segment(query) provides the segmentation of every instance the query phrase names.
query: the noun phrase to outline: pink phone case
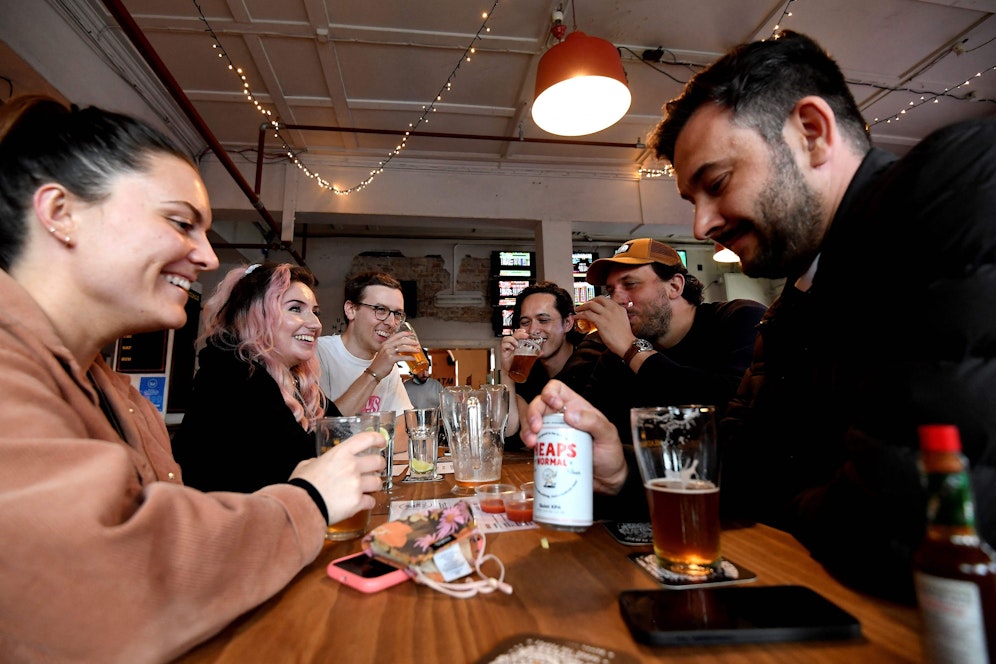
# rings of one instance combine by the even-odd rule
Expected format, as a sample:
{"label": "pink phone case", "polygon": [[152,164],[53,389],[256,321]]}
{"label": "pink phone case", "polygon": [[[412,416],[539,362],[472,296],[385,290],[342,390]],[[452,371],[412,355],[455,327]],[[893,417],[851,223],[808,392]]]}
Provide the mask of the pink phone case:
{"label": "pink phone case", "polygon": [[364,551],[334,560],[327,567],[328,576],[348,586],[365,593],[373,593],[407,581],[412,577],[407,570],[395,568],[368,555]]}

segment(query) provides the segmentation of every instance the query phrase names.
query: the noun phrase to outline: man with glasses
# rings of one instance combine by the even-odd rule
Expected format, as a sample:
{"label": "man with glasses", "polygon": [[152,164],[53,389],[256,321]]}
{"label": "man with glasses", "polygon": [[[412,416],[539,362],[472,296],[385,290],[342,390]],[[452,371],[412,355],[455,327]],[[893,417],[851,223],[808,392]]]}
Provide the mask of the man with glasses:
{"label": "man with glasses", "polygon": [[342,334],[319,337],[317,344],[317,354],[321,367],[321,390],[346,416],[362,412],[380,412],[393,411],[399,415],[412,406],[402,382],[397,363],[419,350],[418,341],[408,332],[397,331],[406,318],[401,284],[388,274],[379,272],[364,272],[348,277],[344,289],[344,312],[348,322]]}

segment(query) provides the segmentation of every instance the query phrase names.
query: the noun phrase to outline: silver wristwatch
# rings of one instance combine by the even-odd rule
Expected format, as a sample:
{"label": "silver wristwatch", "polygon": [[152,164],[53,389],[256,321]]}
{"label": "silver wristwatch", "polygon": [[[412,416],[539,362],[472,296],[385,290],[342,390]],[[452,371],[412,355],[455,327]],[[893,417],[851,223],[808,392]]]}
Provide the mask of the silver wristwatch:
{"label": "silver wristwatch", "polygon": [[636,338],[633,342],[631,347],[627,350],[622,359],[625,365],[628,366],[634,356],[640,353],[654,350],[653,345],[647,340],[640,338]]}

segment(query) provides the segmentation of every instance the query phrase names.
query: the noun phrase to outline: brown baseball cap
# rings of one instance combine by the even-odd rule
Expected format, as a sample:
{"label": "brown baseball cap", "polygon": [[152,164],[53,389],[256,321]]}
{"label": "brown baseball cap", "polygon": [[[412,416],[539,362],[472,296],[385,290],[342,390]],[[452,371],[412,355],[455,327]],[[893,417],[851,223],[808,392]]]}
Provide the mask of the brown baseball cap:
{"label": "brown baseball cap", "polygon": [[608,271],[615,265],[637,266],[658,263],[673,267],[684,267],[680,257],[676,251],[668,245],[651,238],[641,238],[628,241],[615,250],[613,257],[609,258],[598,259],[591,264],[586,274],[587,282],[594,285],[605,285]]}

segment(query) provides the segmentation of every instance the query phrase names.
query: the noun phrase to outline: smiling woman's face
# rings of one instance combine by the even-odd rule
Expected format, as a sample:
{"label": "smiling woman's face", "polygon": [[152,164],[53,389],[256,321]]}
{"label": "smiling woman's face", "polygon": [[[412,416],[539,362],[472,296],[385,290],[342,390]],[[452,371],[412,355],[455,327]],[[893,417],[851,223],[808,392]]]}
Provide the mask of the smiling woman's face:
{"label": "smiling woman's face", "polygon": [[281,300],[281,318],[273,330],[275,355],[288,367],[293,367],[309,360],[314,356],[316,348],[315,343],[322,330],[316,298],[312,290],[300,282],[292,282]]}
{"label": "smiling woman's face", "polygon": [[211,212],[206,189],[198,173],[190,164],[172,155],[156,154],[148,159],[149,168],[144,172],[120,174],[110,179],[109,196],[92,203],[74,199],[72,205],[73,258],[72,263],[76,323],[96,332],[129,333],[180,327],[185,323],[189,287],[201,273],[218,268],[218,260],[206,236],[211,224]]}

